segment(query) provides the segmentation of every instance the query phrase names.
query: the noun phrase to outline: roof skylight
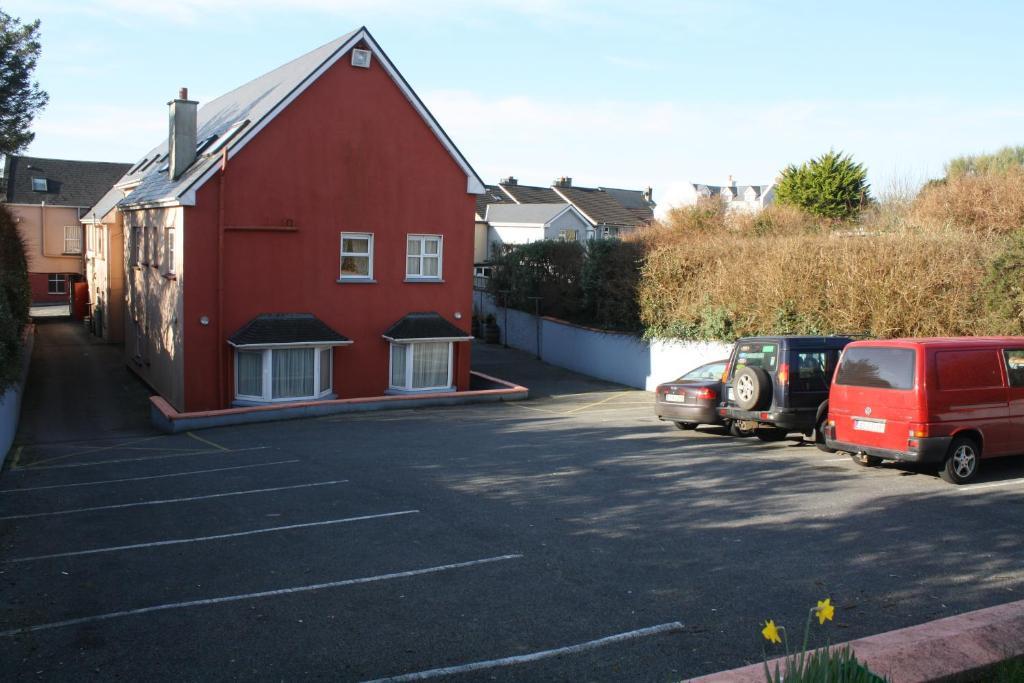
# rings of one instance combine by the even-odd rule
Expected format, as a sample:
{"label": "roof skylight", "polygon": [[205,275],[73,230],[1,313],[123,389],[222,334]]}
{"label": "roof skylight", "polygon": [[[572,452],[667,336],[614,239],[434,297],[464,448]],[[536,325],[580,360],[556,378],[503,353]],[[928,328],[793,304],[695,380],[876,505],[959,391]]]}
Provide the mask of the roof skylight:
{"label": "roof skylight", "polygon": [[212,155],[217,153],[226,146],[226,145],[237,133],[250,122],[246,119],[232,124],[213,144],[206,149],[205,155]]}

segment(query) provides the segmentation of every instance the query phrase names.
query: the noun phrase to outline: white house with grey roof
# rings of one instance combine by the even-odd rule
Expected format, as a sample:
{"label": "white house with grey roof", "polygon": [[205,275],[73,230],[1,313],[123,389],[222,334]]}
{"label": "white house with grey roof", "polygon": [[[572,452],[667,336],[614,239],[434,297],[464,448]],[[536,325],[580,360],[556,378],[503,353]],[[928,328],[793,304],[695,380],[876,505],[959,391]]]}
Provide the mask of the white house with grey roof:
{"label": "white house with grey roof", "polygon": [[484,218],[487,225],[487,256],[494,256],[503,244],[524,244],[547,239],[582,242],[593,237],[593,229],[591,225],[578,209],[567,203],[533,204],[519,204],[506,203],[488,205]]}
{"label": "white house with grey roof", "polygon": [[700,183],[688,183],[684,186],[682,195],[677,204],[682,206],[693,205],[703,200],[716,199],[723,202],[727,211],[735,211],[751,213],[759,211],[768,205],[774,202],[775,192],[775,183],[756,185],[738,185],[731,175],[727,181],[724,185],[712,185]]}

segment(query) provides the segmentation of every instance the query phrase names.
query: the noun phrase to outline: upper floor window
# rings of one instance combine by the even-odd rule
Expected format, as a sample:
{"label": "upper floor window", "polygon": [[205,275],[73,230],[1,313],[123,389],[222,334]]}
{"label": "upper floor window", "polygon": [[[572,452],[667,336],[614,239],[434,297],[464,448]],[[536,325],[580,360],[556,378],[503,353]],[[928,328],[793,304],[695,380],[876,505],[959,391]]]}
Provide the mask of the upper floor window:
{"label": "upper floor window", "polygon": [[82,254],[82,230],[81,226],[64,226],[64,244],[63,253],[68,254]]}
{"label": "upper floor window", "polygon": [[373,276],[373,233],[341,232],[340,264],[339,280],[371,280]]}
{"label": "upper floor window", "polygon": [[409,235],[407,239],[407,256],[406,275],[407,279],[431,279],[440,280],[442,272],[442,237],[438,235]]}
{"label": "upper floor window", "polygon": [[165,228],[165,273],[172,275],[175,273],[175,264],[174,260],[175,254],[174,250],[175,230],[174,228]]}

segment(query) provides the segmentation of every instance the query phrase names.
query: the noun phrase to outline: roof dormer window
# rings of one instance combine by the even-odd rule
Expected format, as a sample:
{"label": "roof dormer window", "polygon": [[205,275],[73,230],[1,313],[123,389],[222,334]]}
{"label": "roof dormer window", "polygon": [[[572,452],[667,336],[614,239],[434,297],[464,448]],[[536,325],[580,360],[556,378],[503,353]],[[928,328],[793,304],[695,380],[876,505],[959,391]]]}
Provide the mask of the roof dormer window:
{"label": "roof dormer window", "polygon": [[38,192],[48,192],[48,183],[46,178],[32,178],[32,190]]}

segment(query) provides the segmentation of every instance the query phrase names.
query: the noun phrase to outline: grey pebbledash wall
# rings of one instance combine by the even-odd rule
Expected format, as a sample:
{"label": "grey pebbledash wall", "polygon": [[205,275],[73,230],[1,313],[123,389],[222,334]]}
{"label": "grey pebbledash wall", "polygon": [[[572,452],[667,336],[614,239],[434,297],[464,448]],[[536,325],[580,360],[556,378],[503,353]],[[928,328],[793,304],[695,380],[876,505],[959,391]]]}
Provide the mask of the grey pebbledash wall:
{"label": "grey pebbledash wall", "polygon": [[493,297],[477,291],[473,302],[482,318],[492,313],[501,329],[501,341],[512,347],[540,356],[543,361],[583,374],[637,388],[653,391],[658,384],[675,379],[685,372],[704,363],[727,358],[731,347],[729,343],[664,340],[646,341],[634,335],[594,330],[551,318],[538,317],[513,309],[504,309],[496,304]]}
{"label": "grey pebbledash wall", "polygon": [[26,325],[24,334],[21,377],[19,382],[9,388],[0,395],[0,469],[2,467],[13,442],[18,427],[22,397],[34,343],[34,325]]}

